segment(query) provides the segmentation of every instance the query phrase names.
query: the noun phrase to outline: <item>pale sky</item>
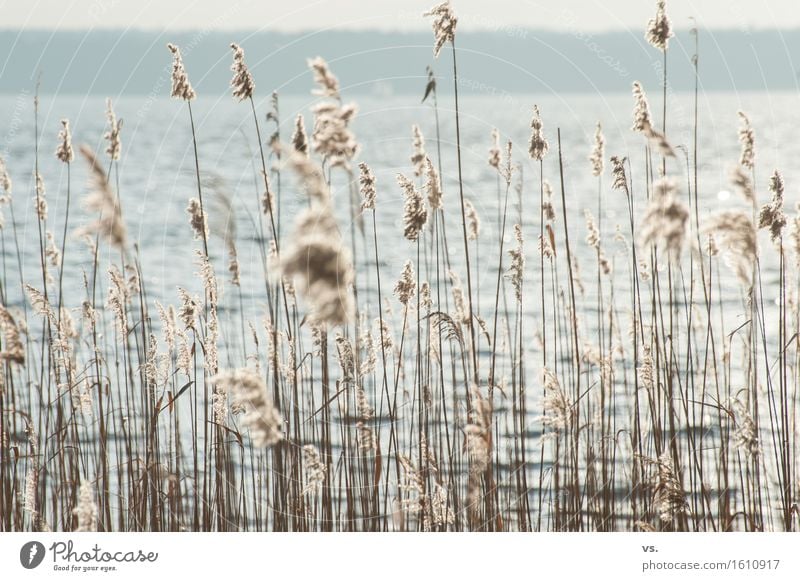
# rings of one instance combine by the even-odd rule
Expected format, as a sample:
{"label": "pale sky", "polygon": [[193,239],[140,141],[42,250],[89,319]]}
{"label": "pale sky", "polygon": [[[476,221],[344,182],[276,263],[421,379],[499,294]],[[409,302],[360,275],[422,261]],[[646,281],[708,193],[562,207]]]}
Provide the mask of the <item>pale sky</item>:
{"label": "pale sky", "polygon": [[[412,30],[429,26],[420,14],[436,0],[188,0],[180,2],[173,0],[0,0],[0,28],[80,29],[85,28],[139,28],[155,30],[197,29],[316,30],[327,28],[368,28],[388,30]],[[506,29],[511,35],[516,27],[595,31],[611,29],[641,30],[655,10],[655,0],[452,0],[462,29]],[[690,16],[694,16],[701,27],[747,29],[800,27],[800,10],[796,0],[667,0],[668,12],[676,26],[688,28]]]}

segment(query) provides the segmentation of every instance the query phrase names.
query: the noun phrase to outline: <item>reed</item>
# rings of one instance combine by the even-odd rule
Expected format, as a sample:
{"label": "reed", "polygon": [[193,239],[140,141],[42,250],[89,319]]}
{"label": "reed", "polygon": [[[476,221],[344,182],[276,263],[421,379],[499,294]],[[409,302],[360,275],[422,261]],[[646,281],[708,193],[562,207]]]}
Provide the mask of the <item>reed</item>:
{"label": "reed", "polygon": [[[439,107],[436,75],[428,68],[424,98],[434,111],[405,134],[410,152],[388,168],[353,133],[357,105],[343,102],[339,80],[320,56],[307,61],[315,101],[308,131],[303,113],[281,120],[276,92],[260,101],[241,46],[232,43],[232,97],[248,105],[255,195],[235,198],[200,169],[205,133],[195,126],[193,90],[178,46],[168,45],[173,58],[171,96],[186,103],[196,193],[187,197],[181,238],[193,252],[193,275],[168,297],[154,296],[131,216],[123,210],[121,121],[108,102],[104,152],[71,143],[83,130],[64,120],[53,146],[66,176],[63,206],[46,193],[36,100],[32,168],[0,162],[0,531],[797,531],[797,473],[800,297],[800,216],[787,207],[792,186],[777,169],[758,182],[757,123],[741,111],[728,139],[742,146],[729,180],[737,194],[725,209],[708,211],[697,165],[712,156],[701,150],[698,91],[691,144],[674,142],[667,121],[667,51],[673,28],[660,1],[645,37],[663,56],[663,108],[656,122],[641,82],[633,83],[633,131],[641,136],[641,151],[626,151],[599,123],[588,128],[584,153],[570,151],[563,131],[534,105],[524,164],[515,145],[494,129],[483,169],[496,185],[497,215],[486,214],[465,166],[469,119],[460,112],[457,59],[470,56],[455,49],[457,17],[449,0],[432,8],[434,58],[449,45],[455,94],[451,121]],[[29,209],[36,227],[27,228],[15,218],[11,172],[31,175]],[[261,269],[248,269],[236,239],[236,214],[249,217]],[[74,152],[79,151],[89,175],[82,219],[72,211]],[[395,243],[403,260],[396,272],[388,272],[387,248]],[[447,224],[460,228],[462,243],[448,245]],[[699,33],[695,32],[694,79],[699,89]],[[422,135],[426,122],[436,123],[435,146]],[[592,193],[579,199],[575,179],[584,178]],[[243,289],[251,289],[258,314],[246,309]],[[398,182],[390,188],[379,178],[390,169]],[[453,127],[452,150],[441,133]],[[77,233],[87,248],[66,241]],[[66,256],[83,271],[69,272]]]}

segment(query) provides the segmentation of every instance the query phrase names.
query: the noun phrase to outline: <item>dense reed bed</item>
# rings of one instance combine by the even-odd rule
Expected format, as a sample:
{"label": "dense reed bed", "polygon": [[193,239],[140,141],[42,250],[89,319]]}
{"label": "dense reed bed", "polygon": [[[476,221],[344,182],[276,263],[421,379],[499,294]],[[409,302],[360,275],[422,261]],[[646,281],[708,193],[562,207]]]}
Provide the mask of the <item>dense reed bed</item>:
{"label": "dense reed bed", "polygon": [[[168,45],[173,59],[171,94],[191,129],[194,173],[195,196],[188,200],[184,242],[193,246],[202,293],[176,287],[172,305],[150,299],[138,247],[128,234],[119,189],[123,128],[109,100],[105,152],[73,147],[70,123],[65,120],[57,139],[41,138],[36,110],[35,168],[0,167],[2,268],[0,294],[0,531],[48,530],[159,531],[790,531],[799,528],[798,434],[800,217],[786,216],[781,172],[757,173],[755,131],[745,113],[739,113],[742,152],[730,179],[741,201],[700,220],[697,100],[693,143],[671,144],[667,130],[669,20],[662,0],[645,36],[664,57],[661,120],[654,119],[643,86],[634,83],[634,131],[640,133],[644,164],[631,164],[627,151],[609,151],[599,122],[583,170],[596,178],[596,195],[581,194],[582,222],[577,217],[563,158],[561,131],[534,106],[528,147],[491,135],[487,163],[496,173],[497,215],[479,217],[463,180],[455,15],[449,1],[431,8],[439,77],[430,68],[423,97],[436,121],[436,136],[426,141],[418,125],[409,134],[412,154],[394,183],[378,182],[351,126],[357,110],[322,57],[308,61],[318,97],[309,131],[303,116],[281,120],[277,93],[268,112],[258,110],[243,48],[233,43],[232,96],[251,111],[256,175],[249,210],[259,239],[263,318],[245,320],[234,225],[216,218],[220,202],[204,173],[192,105],[196,98],[178,46]],[[402,231],[407,259],[401,272],[388,272],[381,257],[386,238],[377,218],[398,195],[403,198]],[[14,207],[34,200],[40,276],[24,279]],[[68,175],[66,212],[50,214],[39,159],[54,148]],[[70,210],[71,166],[87,166],[91,180],[83,203],[91,221],[76,230]],[[63,288],[65,254],[82,253],[87,257],[80,297]],[[440,135],[439,83],[453,83],[455,135]],[[445,186],[441,142],[456,143],[454,188]],[[625,200],[627,213],[619,223],[608,222],[605,205],[611,195]],[[34,171],[32,193],[13,190],[10,174]],[[282,207],[287,196],[300,194],[305,201],[293,216]],[[479,245],[481,221],[495,221],[491,241]],[[763,262],[777,263],[778,279],[761,277]],[[491,275],[491,296],[480,295],[478,277]],[[345,190],[346,209],[331,198],[334,183]],[[559,172],[546,176],[544,159],[557,157]],[[592,262],[578,261],[578,247],[591,250]],[[775,313],[764,297],[778,296]]]}

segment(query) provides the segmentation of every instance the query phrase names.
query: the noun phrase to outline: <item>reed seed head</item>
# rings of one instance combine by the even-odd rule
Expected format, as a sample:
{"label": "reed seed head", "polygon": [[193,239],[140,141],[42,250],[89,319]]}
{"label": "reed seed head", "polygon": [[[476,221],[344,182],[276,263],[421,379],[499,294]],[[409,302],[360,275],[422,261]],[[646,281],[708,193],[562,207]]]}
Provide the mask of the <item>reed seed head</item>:
{"label": "reed seed head", "polygon": [[601,124],[598,122],[596,126],[594,145],[592,152],[589,158],[592,168],[592,172],[595,177],[598,177],[602,175],[604,169],[605,139],[602,130]]}
{"label": "reed seed head", "polygon": [[394,292],[400,302],[407,307],[416,292],[416,282],[414,269],[411,260],[406,260],[400,277],[394,287]]}
{"label": "reed seed head", "polygon": [[514,225],[515,238],[517,242],[517,246],[508,251],[511,258],[511,263],[509,267],[508,277],[510,278],[518,303],[522,303],[522,289],[524,272],[525,260],[523,245],[523,236],[521,227],[518,223]]}
{"label": "reed seed head", "polygon": [[713,235],[716,243],[725,260],[732,269],[742,284],[749,288],[752,283],[752,271],[758,252],[756,230],[750,216],[742,210],[731,210],[714,215],[708,221],[704,229],[705,234]]}
{"label": "reed seed head", "polygon": [[6,164],[4,159],[0,155],[0,187],[3,191],[6,196],[10,196],[12,189],[13,182],[8,172]]}
{"label": "reed seed head", "polygon": [[739,111],[738,114],[741,124],[738,133],[741,146],[742,147],[740,159],[740,165],[752,171],[755,164],[755,133],[748,116],[743,111]]}
{"label": "reed seed head", "polygon": [[3,337],[2,346],[2,350],[0,350],[0,360],[8,361],[22,365],[25,363],[25,348],[21,338],[21,333],[15,319],[5,306],[0,305],[0,331]]}
{"label": "reed seed head", "polygon": [[357,113],[357,108],[354,104],[341,105],[330,102],[323,102],[313,107],[315,119],[311,142],[313,150],[329,162],[331,167],[340,167],[349,168],[349,161],[358,154],[359,146],[352,131],[348,126]]}
{"label": "reed seed head", "polygon": [[613,178],[612,189],[622,191],[627,195],[629,195],[629,188],[625,168],[625,164],[627,160],[627,157],[620,158],[614,155],[610,160],[612,164],[612,176]]}
{"label": "reed seed head", "polygon": [[207,238],[209,233],[208,223],[205,216],[198,198],[190,198],[186,210],[190,218],[190,225],[194,233],[195,240],[196,239],[202,240]]}
{"label": "reed seed head", "polygon": [[376,194],[376,181],[371,169],[366,163],[362,162],[359,164],[360,174],[360,190],[362,197],[361,210],[375,210]]}
{"label": "reed seed head", "polygon": [[93,488],[90,482],[86,481],[81,481],[78,503],[73,512],[77,519],[78,523],[76,530],[78,532],[92,532],[97,531],[98,521],[98,508],[95,501]]}
{"label": "reed seed head", "polygon": [[105,171],[92,150],[86,145],[82,145],[80,151],[90,168],[89,191],[84,202],[87,211],[98,215],[97,219],[79,230],[80,235],[87,234],[91,236],[99,235],[103,237],[116,247],[122,249],[127,246],[127,231],[122,218],[121,209],[116,196],[109,185]]}
{"label": "reed seed head", "polygon": [[427,210],[422,195],[413,183],[402,174],[397,174],[397,181],[403,190],[405,199],[404,210],[404,237],[412,242],[417,240],[427,221]]}
{"label": "reed seed head", "polygon": [[430,158],[426,156],[425,163],[425,172],[426,180],[424,185],[430,208],[433,210],[441,209],[443,207],[442,202],[442,190],[440,178],[438,172],[435,167]]}
{"label": "reed seed head", "polygon": [[464,200],[465,210],[465,216],[467,223],[467,234],[469,240],[477,240],[480,234],[481,224],[480,218],[473,204],[470,200]]}
{"label": "reed seed head", "polygon": [[454,13],[449,0],[445,1],[434,6],[422,15],[425,17],[433,17],[433,29],[435,40],[433,51],[437,59],[441,50],[445,43],[449,42],[453,43],[457,24],[457,18]]}
{"label": "reed seed head", "polygon": [[497,128],[494,128],[491,133],[492,145],[489,150],[488,162],[490,166],[499,170],[501,162],[500,136]]}
{"label": "reed seed head", "polygon": [[168,42],[167,47],[173,56],[172,77],[172,84],[171,97],[183,100],[188,102],[196,98],[196,94],[188,78],[183,62],[180,50],[176,45]]}
{"label": "reed seed head", "polygon": [[633,95],[635,103],[634,110],[634,122],[632,130],[636,132],[646,133],[652,126],[649,103],[643,88],[639,81],[633,82]]}
{"label": "reed seed head", "polygon": [[112,161],[116,161],[120,159],[121,151],[121,140],[120,135],[123,123],[121,119],[117,119],[115,112],[113,108],[112,100],[110,98],[106,100],[106,113],[108,128],[103,138],[108,142],[106,152]]}
{"label": "reed seed head", "polygon": [[754,186],[750,175],[741,165],[737,165],[732,168],[730,179],[733,186],[743,197],[748,203],[754,204],[756,200]]}
{"label": "reed seed head", "polygon": [[412,165],[414,166],[414,172],[415,176],[420,176],[423,174],[425,167],[425,160],[427,156],[425,149],[425,142],[424,137],[420,128],[417,124],[412,124],[413,142],[413,152],[411,158]]}
{"label": "reed seed head", "polygon": [[233,97],[241,101],[252,98],[255,87],[254,80],[247,66],[244,61],[244,50],[238,45],[232,42],[230,47],[233,51],[233,63],[231,67],[234,75],[231,81],[231,87],[233,91]]}
{"label": "reed seed head", "polygon": [[649,20],[646,33],[646,39],[651,45],[662,52],[667,50],[669,41],[674,35],[671,29],[671,23],[666,13],[665,0],[657,0],[657,11],[655,17]]}
{"label": "reed seed head", "polygon": [[529,141],[529,154],[531,158],[538,161],[542,160],[549,150],[549,144],[543,133],[543,126],[538,106],[534,104],[533,113],[530,124],[531,130],[531,135]]}
{"label": "reed seed head", "polygon": [[307,479],[307,483],[302,492],[302,494],[318,491],[323,487],[326,476],[327,469],[321,460],[318,450],[315,446],[309,444],[303,446],[302,450],[303,462]]}
{"label": "reed seed head", "polygon": [[295,125],[291,140],[294,150],[304,155],[308,156],[308,139],[305,128],[304,118],[302,114],[298,114],[295,120]]}
{"label": "reed seed head", "polygon": [[772,199],[769,203],[762,206],[759,215],[759,228],[765,228],[769,230],[771,239],[774,243],[778,244],[782,241],[783,230],[787,223],[787,218],[783,210],[784,198],[784,184],[782,176],[776,169],[770,179],[769,189],[772,193]]}
{"label": "reed seed head", "polygon": [[231,394],[234,405],[244,409],[244,415],[242,419],[243,426],[249,429],[252,441],[256,447],[263,448],[274,446],[283,439],[283,420],[278,410],[273,406],[272,399],[268,395],[266,386],[262,378],[248,367],[221,372],[211,378],[212,383],[226,393]]}
{"label": "reed seed head", "polygon": [[62,127],[58,135],[58,139],[59,143],[55,153],[57,159],[64,163],[72,163],[74,156],[69,122],[66,118],[61,120]]}
{"label": "reed seed head", "polygon": [[314,74],[314,81],[319,87],[313,91],[313,94],[324,97],[329,97],[340,100],[339,86],[339,82],[336,76],[331,71],[327,63],[322,57],[319,56],[307,61],[308,66],[311,68]]}
{"label": "reed seed head", "polygon": [[676,197],[677,184],[672,178],[662,178],[654,184],[654,192],[653,197],[642,221],[640,234],[642,243],[646,245],[655,244],[672,253],[675,259],[682,250],[686,237],[689,215],[689,211],[685,204]]}

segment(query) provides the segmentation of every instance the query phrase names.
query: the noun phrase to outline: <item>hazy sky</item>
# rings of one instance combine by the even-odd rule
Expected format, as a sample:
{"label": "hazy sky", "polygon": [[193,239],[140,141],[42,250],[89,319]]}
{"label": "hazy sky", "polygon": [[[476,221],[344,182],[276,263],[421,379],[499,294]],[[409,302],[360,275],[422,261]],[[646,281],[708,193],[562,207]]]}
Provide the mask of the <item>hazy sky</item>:
{"label": "hazy sky", "polygon": [[[121,28],[174,29],[197,28],[229,29],[233,28],[290,30],[332,28],[417,29],[428,26],[420,16],[435,0],[185,0],[0,0],[0,28]],[[569,30],[641,29],[655,10],[655,0],[453,0],[461,28],[508,29],[527,27]],[[731,28],[800,27],[800,11],[795,0],[668,0],[668,10],[674,22],[682,27],[688,26],[688,17],[695,16],[701,26],[709,28]]]}

